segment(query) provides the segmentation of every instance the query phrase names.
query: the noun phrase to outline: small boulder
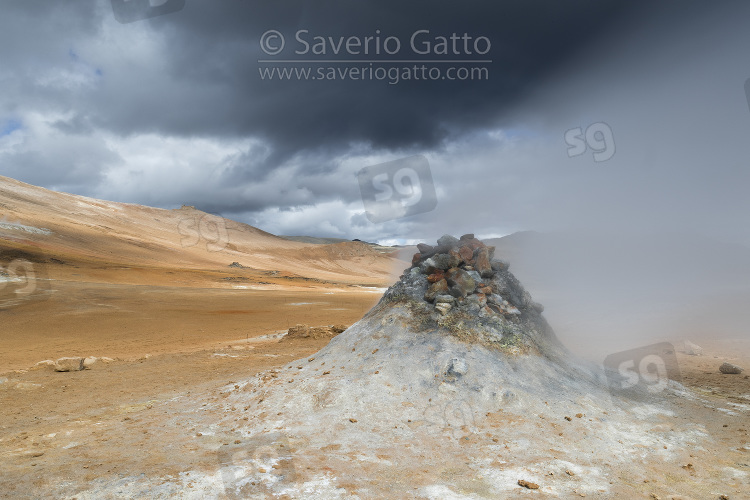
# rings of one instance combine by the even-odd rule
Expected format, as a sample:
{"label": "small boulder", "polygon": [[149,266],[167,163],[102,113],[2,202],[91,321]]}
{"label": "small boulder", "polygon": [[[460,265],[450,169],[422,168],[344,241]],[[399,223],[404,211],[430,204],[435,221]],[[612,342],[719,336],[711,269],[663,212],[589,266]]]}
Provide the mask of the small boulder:
{"label": "small boulder", "polygon": [[732,364],[725,362],[719,367],[719,371],[724,374],[741,374],[744,369]]}
{"label": "small boulder", "polygon": [[230,264],[229,267],[236,268],[241,268],[245,267],[243,266],[238,262],[234,262]]}
{"label": "small boulder", "polygon": [[703,351],[702,347],[699,346],[685,339],[684,343],[684,347],[683,352],[689,355],[697,356],[701,355]]}
{"label": "small boulder", "polygon": [[469,233],[462,235],[460,238],[461,241],[467,240],[471,240],[475,239],[475,235],[472,233]]}
{"label": "small boulder", "polygon": [[445,246],[450,248],[458,246],[460,240],[450,235],[446,234],[437,240],[438,246]]}
{"label": "small boulder", "polygon": [[90,369],[99,361],[97,357],[91,356],[87,357],[83,360],[83,365],[84,369]]}
{"label": "small boulder", "polygon": [[61,372],[80,371],[84,369],[84,358],[78,357],[64,357],[59,359],[54,363],[54,368],[56,372]]}

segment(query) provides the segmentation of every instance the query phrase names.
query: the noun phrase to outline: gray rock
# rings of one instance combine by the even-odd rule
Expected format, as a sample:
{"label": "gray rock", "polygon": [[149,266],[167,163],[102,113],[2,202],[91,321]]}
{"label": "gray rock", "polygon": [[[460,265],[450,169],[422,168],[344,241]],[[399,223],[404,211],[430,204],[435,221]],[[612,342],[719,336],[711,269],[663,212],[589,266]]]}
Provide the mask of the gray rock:
{"label": "gray rock", "polygon": [[461,241],[466,240],[471,240],[475,238],[475,235],[472,233],[469,233],[462,235],[460,238]]}
{"label": "gray rock", "polygon": [[450,235],[446,234],[437,240],[438,246],[441,246],[454,247],[459,245],[459,239],[456,238]]}
{"label": "gray rock", "polygon": [[84,369],[84,364],[83,366],[84,359],[79,357],[64,357],[58,359],[55,363],[54,367],[56,372],[80,371]]}
{"label": "gray rock", "polygon": [[459,377],[465,375],[468,371],[468,363],[464,359],[456,358],[452,358],[449,363],[445,374],[454,377]]}
{"label": "gray rock", "polygon": [[454,256],[448,253],[433,256],[428,260],[432,260],[434,264],[438,269],[445,270],[458,266],[461,261]]}
{"label": "gray rock", "polygon": [[457,268],[453,268],[446,273],[448,284],[451,285],[451,295],[458,297],[464,297],[473,292],[476,286],[476,282],[467,272]]}
{"label": "gray rock", "polygon": [[724,374],[740,374],[744,369],[732,364],[725,362],[719,367],[719,371]]}
{"label": "gray rock", "polygon": [[422,243],[417,244],[417,248],[422,257],[427,257],[431,256],[434,252],[434,248],[432,246]]}
{"label": "gray rock", "polygon": [[423,261],[421,265],[420,264],[420,269],[423,274],[432,274],[436,270],[440,269],[435,261],[430,257]]}
{"label": "gray rock", "polygon": [[445,294],[447,295],[438,295],[436,296],[434,301],[436,304],[440,303],[444,303],[451,304],[455,303],[455,299],[453,296],[449,295]]}

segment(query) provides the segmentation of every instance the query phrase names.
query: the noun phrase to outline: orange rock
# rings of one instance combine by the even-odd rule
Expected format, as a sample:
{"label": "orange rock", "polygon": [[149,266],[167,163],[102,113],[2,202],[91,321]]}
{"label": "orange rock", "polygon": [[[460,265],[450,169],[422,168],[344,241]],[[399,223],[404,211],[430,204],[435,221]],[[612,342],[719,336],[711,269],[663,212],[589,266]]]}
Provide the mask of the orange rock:
{"label": "orange rock", "polygon": [[437,270],[437,271],[427,277],[428,282],[433,283],[435,283],[445,278],[445,273],[441,270]]}

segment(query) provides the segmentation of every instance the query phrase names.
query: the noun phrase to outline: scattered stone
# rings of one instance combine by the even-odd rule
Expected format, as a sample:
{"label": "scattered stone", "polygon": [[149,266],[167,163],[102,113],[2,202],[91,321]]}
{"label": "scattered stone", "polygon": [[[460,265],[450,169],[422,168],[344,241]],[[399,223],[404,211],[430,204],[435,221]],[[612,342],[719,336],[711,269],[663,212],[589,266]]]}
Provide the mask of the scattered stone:
{"label": "scattered stone", "polygon": [[732,364],[725,362],[719,367],[719,371],[724,374],[740,374],[744,369]]}
{"label": "scattered stone", "polygon": [[683,352],[686,354],[695,356],[699,356],[703,353],[703,348],[685,339],[684,343],[684,347]]}
{"label": "scattered stone", "polygon": [[20,382],[15,385],[15,389],[22,390],[34,390],[42,388],[42,385],[40,384],[29,382]]}
{"label": "scattered stone", "polygon": [[531,482],[521,479],[518,480],[518,485],[524,487],[528,489],[532,489],[534,490],[539,489],[539,485],[535,483]]}
{"label": "scattered stone", "polygon": [[349,421],[352,423],[357,423],[358,421],[357,419],[353,418],[349,418]]}
{"label": "scattered stone", "polygon": [[59,359],[54,363],[54,368],[56,372],[61,372],[80,371],[84,369],[84,359],[79,357],[64,357]]}
{"label": "scattered stone", "polygon": [[568,416],[565,416],[564,419],[568,421],[572,421],[572,418]]}
{"label": "scattered stone", "polygon": [[232,262],[229,266],[229,267],[236,268],[244,268],[244,266],[237,262]]}
{"label": "scattered stone", "polygon": [[99,360],[104,363],[109,363],[114,361],[114,359],[109,357],[103,357],[99,358]]}

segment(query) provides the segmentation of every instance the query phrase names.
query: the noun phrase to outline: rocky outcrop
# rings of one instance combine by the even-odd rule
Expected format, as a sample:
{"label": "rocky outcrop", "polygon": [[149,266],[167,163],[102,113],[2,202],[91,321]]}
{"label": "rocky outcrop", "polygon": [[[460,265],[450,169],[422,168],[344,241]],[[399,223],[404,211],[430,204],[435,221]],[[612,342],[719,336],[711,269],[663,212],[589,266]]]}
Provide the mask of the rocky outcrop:
{"label": "rocky outcrop", "polygon": [[416,246],[419,252],[414,255],[411,266],[401,277],[400,281],[388,290],[383,299],[383,308],[393,302],[407,302],[421,330],[435,328],[468,340],[476,340],[492,346],[527,352],[538,352],[544,344],[551,351],[562,352],[562,347],[541,315],[544,309],[542,305],[537,303],[510,272],[508,263],[494,258],[495,248],[486,245],[470,233],[457,238],[450,235],[441,237],[435,246],[421,243]]}

